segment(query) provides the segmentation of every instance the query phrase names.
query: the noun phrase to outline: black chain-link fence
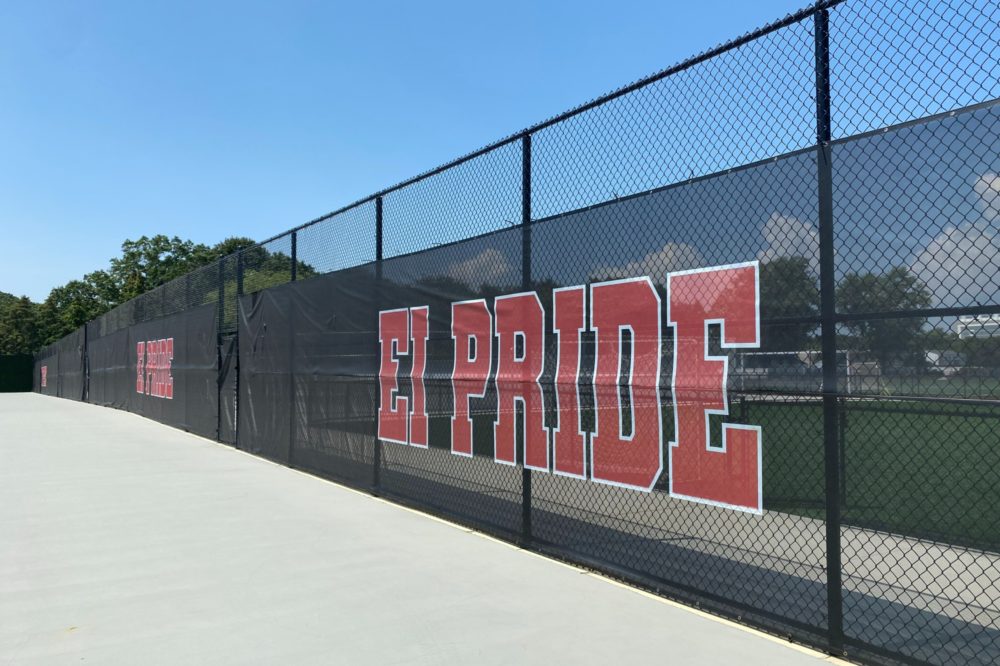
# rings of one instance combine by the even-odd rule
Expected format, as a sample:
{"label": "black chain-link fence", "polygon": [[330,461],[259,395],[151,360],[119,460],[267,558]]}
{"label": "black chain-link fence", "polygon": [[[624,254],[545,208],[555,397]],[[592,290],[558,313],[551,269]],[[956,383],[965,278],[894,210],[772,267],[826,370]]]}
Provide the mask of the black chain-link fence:
{"label": "black chain-link fence", "polygon": [[[139,324],[209,305],[216,307],[218,438],[266,456],[393,497],[822,649],[873,663],[998,663],[1000,657],[1000,158],[1000,6],[993,0],[827,1],[446,165],[180,278],[111,311],[37,357],[37,390],[53,393],[53,376],[76,398],[88,396],[62,368],[81,373],[65,349],[80,349],[88,377],[87,344]],[[650,493],[585,481],[598,463],[588,457],[578,478],[495,462],[494,426],[505,416],[494,371],[484,392],[469,389],[472,457],[453,456],[456,398],[450,303],[479,298],[495,313],[495,297],[522,291],[536,292],[545,320],[542,420],[550,430],[578,417],[585,450],[593,454],[604,389],[617,395],[621,431],[637,435],[645,402],[653,402],[662,433],[662,460],[671,459],[682,386],[671,377],[683,339],[668,320],[666,283],[685,270],[750,262],[759,270],[759,336],[753,348],[733,349],[717,326],[706,326],[705,352],[728,361],[728,416],[705,417],[707,437],[718,442],[726,423],[760,427],[761,514],[677,499],[667,462]],[[556,374],[555,295],[569,287],[647,276],[662,301],[659,384],[653,392],[632,391],[632,375],[599,380],[593,331],[581,333],[573,417]],[[424,396],[429,447],[401,446],[375,436],[380,406],[379,311],[430,305]],[[399,374],[399,395],[415,401],[419,388],[408,364]],[[533,410],[513,403],[515,429],[526,434]],[[620,358],[639,356],[644,339],[632,330]],[[518,463],[525,461],[528,434],[515,436]]]}

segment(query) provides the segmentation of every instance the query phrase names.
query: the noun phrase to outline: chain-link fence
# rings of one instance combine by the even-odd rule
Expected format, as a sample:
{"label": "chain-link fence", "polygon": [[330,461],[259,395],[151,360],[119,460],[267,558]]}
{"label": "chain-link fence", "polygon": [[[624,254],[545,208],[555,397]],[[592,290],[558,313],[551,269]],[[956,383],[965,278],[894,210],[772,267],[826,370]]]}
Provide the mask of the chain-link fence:
{"label": "chain-link fence", "polygon": [[[1000,250],[1000,7],[994,0],[821,2],[767,27],[157,288],[110,312],[36,357],[36,389],[53,394],[53,377],[86,399],[98,341],[134,326],[209,306],[215,309],[218,381],[210,389],[221,441],[422,507],[787,637],[871,663],[997,663],[1000,659]],[[727,359],[726,400],[717,416],[705,416],[705,438],[717,442],[731,425],[759,426],[762,512],[750,513],[679,499],[671,478],[682,388],[671,375],[684,341],[669,317],[667,284],[687,270],[748,264],[756,266],[760,326],[756,344],[740,348],[708,320],[704,344],[706,358]],[[541,307],[545,336],[537,421],[571,447],[565,423],[578,422],[583,453],[595,454],[605,390],[614,392],[622,433],[661,428],[664,469],[649,493],[590,481],[601,461],[588,457],[578,474],[558,474],[555,464],[525,465],[534,413],[524,400],[506,412],[497,368],[489,368],[482,388],[457,386],[458,340],[451,318],[455,303],[482,300],[491,322],[501,295],[533,291]],[[646,276],[663,304],[655,389],[646,392],[633,380],[645,338],[634,329],[622,340],[617,377],[600,380],[596,330],[582,323],[571,389],[558,374],[565,330],[554,320],[559,298],[573,298],[573,287]],[[380,312],[414,307],[429,308],[425,367],[401,366],[398,388],[380,398]],[[426,445],[400,446],[377,434],[387,397],[424,403]],[[513,418],[517,466],[500,465],[496,431]],[[454,455],[456,431],[468,417],[471,458]],[[80,349],[83,371],[66,355]]]}

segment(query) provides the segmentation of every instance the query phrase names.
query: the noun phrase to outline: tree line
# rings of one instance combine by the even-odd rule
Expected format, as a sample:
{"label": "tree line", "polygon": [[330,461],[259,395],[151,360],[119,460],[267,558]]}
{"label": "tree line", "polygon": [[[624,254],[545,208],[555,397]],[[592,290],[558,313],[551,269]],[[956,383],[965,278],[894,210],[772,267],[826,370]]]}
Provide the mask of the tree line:
{"label": "tree line", "polygon": [[[886,317],[885,314],[929,308],[933,303],[932,294],[926,285],[905,266],[894,266],[884,273],[852,272],[838,277],[835,295],[838,312],[856,314],[872,313],[876,316],[843,322],[838,329],[838,348],[867,352],[885,370],[898,366],[918,369],[927,366],[926,352],[933,349],[958,351],[966,355],[969,365],[996,366],[1000,360],[1000,340],[980,339],[959,340],[953,331],[928,326],[925,317]],[[760,352],[820,351],[820,292],[817,275],[809,258],[801,256],[788,256],[771,259],[761,263],[759,276],[760,308],[762,323]],[[479,286],[445,275],[438,275],[420,280],[420,295],[415,297],[426,301],[428,292],[447,294],[449,298],[485,298],[489,300],[510,290],[486,283]],[[531,285],[547,308],[551,306],[551,290],[563,285],[552,280],[539,280]],[[662,301],[666,302],[665,284],[655,285]],[[393,285],[397,289],[405,289],[406,285]]]}
{"label": "tree line", "polygon": [[[28,298],[0,292],[0,354],[34,353],[42,347],[63,337],[83,325],[119,305],[185,274],[210,264],[228,255],[257,245],[251,238],[231,237],[211,246],[164,235],[156,235],[123,242],[120,255],[111,259],[107,268],[94,271],[53,289],[42,303],[35,303]],[[262,247],[249,252],[269,255]],[[266,258],[261,258],[258,263],[266,265]]]}
{"label": "tree line", "polygon": [[[963,354],[965,366],[991,368],[1000,367],[1000,337],[973,337],[962,339],[950,328],[942,328],[948,319],[930,322],[924,317],[893,317],[894,313],[931,308],[934,298],[927,286],[905,266],[894,266],[884,273],[854,272],[839,277],[835,293],[837,312],[844,314],[871,314],[871,316],[842,322],[838,330],[838,348],[865,351],[885,371],[897,366],[918,369],[928,366],[926,353],[931,350],[949,350]],[[775,259],[761,265],[760,280],[761,319],[765,322],[762,328],[762,351],[819,350],[819,325],[814,321],[820,316],[820,291],[807,258],[794,256]]]}
{"label": "tree line", "polygon": [[[111,259],[107,269],[97,270],[55,288],[41,304],[0,291],[0,354],[32,353],[123,303],[227,256],[243,250],[245,294],[289,281],[290,256],[267,250],[246,237],[230,237],[212,246],[162,235],[124,241],[120,255]],[[776,258],[761,264],[760,289],[763,351],[792,351],[818,349],[819,286],[809,259],[799,256]],[[953,332],[937,328],[925,329],[926,319],[916,317],[852,319],[842,325],[837,338],[844,338],[839,347],[869,351],[884,369],[896,364],[922,367],[926,350],[934,347],[964,352],[970,365],[1000,365],[1000,340],[959,340]],[[836,290],[837,310],[843,313],[882,313],[929,308],[933,300],[929,289],[906,267],[896,266],[883,273],[849,273],[839,278]],[[297,276],[304,278],[318,273],[311,266],[298,261]],[[235,275],[227,276],[226,293],[235,293]],[[549,291],[557,284],[549,280],[537,284],[541,291]],[[455,284],[448,290],[457,293],[472,286]],[[484,286],[479,291],[498,292],[495,288]],[[213,301],[214,292],[206,297]]]}

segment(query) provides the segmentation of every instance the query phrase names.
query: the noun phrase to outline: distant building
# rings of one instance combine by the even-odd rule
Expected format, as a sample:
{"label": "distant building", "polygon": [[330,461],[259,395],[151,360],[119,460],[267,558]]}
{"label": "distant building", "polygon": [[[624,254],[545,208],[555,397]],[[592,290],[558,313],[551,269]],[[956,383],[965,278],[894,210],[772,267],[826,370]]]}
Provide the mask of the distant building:
{"label": "distant building", "polygon": [[991,337],[1000,334],[1000,314],[988,314],[984,315],[961,315],[954,325],[954,332],[962,339],[984,337]]}
{"label": "distant building", "polygon": [[953,350],[927,350],[925,353],[925,360],[929,368],[941,372],[947,376],[953,375],[962,370],[966,363],[965,355]]}

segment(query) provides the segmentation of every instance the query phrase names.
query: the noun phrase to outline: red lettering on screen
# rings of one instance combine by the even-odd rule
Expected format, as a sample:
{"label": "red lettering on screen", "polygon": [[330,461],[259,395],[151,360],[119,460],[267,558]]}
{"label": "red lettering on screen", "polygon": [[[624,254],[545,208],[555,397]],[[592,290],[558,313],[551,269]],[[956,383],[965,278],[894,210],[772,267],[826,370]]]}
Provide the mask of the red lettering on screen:
{"label": "red lettering on screen", "polygon": [[157,345],[155,340],[146,342],[146,385],[145,390],[146,394],[155,397],[155,387],[158,357],[157,350]]}
{"label": "red lettering on screen", "polygon": [[409,309],[403,309],[379,312],[379,335],[381,358],[379,375],[380,383],[380,405],[378,413],[378,439],[404,444],[408,442],[408,398],[398,395],[398,379],[399,363],[398,356],[409,355]]}
{"label": "red lettering on screen", "polygon": [[136,392],[141,394],[145,392],[145,379],[144,375],[145,359],[145,341],[137,342],[137,363],[136,367],[137,371],[136,386]]}
{"label": "red lettering on screen", "polygon": [[46,388],[47,386],[47,366],[43,365],[41,368],[41,387]]}
{"label": "red lettering on screen", "polygon": [[[529,468],[548,471],[548,434],[544,424],[544,399],[539,381],[544,370],[544,309],[535,291],[497,297],[494,304],[498,352],[498,363],[496,377],[498,412],[494,428],[495,462],[516,465],[516,446],[519,434],[523,444],[523,465]],[[521,432],[517,433],[518,412],[520,412]]]}
{"label": "red lettering on screen", "polygon": [[172,364],[174,353],[174,338],[163,339],[137,342],[136,349],[137,356],[136,367],[136,392],[154,397],[172,400],[174,393],[173,389]]}
{"label": "red lettering on screen", "polygon": [[451,420],[451,450],[454,454],[471,457],[473,453],[472,424],[470,409],[470,398],[485,396],[490,371],[492,355],[492,317],[484,299],[452,303],[452,337],[454,341],[454,355],[452,377],[454,408]]}
{"label": "red lettering on screen", "polygon": [[153,389],[156,383],[156,340],[146,340],[146,395],[157,395]]}
{"label": "red lettering on screen", "polygon": [[155,340],[153,341],[147,341],[147,348],[153,360],[153,371],[151,381],[149,387],[149,394],[153,397],[161,397],[161,379],[162,373],[161,369],[162,355],[162,340]]}
{"label": "red lettering on screen", "polygon": [[174,338],[169,338],[165,340],[165,361],[163,366],[164,380],[164,397],[169,400],[173,398],[173,382],[172,371],[173,349]]}
{"label": "red lettering on screen", "polygon": [[[424,380],[429,332],[429,307],[421,307],[383,311],[379,313],[380,367],[379,375],[380,403],[378,416],[377,437],[382,440],[428,448],[428,421]],[[399,395],[399,357],[410,355],[410,341],[412,345],[411,385],[412,389],[412,411],[407,410],[411,399]]]}
{"label": "red lettering on screen", "polygon": [[157,357],[155,341],[146,341],[145,364],[146,371],[145,390],[146,395],[154,395],[153,390],[155,381]]}
{"label": "red lettering on screen", "polygon": [[[493,339],[497,339],[496,374],[497,410],[492,433],[495,462],[517,464],[519,442],[523,442],[522,464],[527,468],[645,491],[653,489],[664,469],[660,389],[662,329],[661,297],[648,277],[593,283],[589,288],[579,285],[552,290],[556,367],[549,375],[554,389],[554,425],[546,428],[543,376],[546,372],[545,308],[535,291],[495,297],[495,320],[485,299],[452,303],[451,333],[453,338],[451,453],[473,456],[472,398],[486,397],[493,360]],[[710,325],[719,324],[723,349],[759,346],[758,263],[750,263],[671,273],[667,278],[667,321],[674,331],[672,385],[675,435],[667,450],[671,496],[756,513],[761,513],[761,435],[759,426],[722,423],[721,446],[710,442],[710,417],[728,415],[727,355],[710,355]],[[428,447],[429,420],[424,382],[428,351],[429,308],[421,307],[380,312],[379,438]],[[584,331],[594,335],[594,414],[592,434],[583,430],[579,370],[584,354]],[[411,399],[399,395],[400,358],[409,354],[412,344]]]}
{"label": "red lettering on screen", "polygon": [[673,379],[675,439],[670,445],[670,494],[680,498],[758,513],[762,512],[761,469],[761,431],[759,426],[723,424],[721,444],[710,442],[710,416],[728,414],[727,386],[728,357],[709,355],[709,324],[718,324],[721,329],[721,347],[726,348],[753,348],[759,346],[759,294],[757,262],[674,273],[667,276],[668,322],[674,329],[674,362]]}
{"label": "red lettering on screen", "polygon": [[596,354],[594,380],[596,408],[591,450],[591,479],[597,482],[646,490],[651,489],[662,471],[662,428],[658,396],[660,365],[660,298],[649,278],[642,278],[591,284],[591,326],[596,338]]}
{"label": "red lettering on screen", "polygon": [[410,445],[427,448],[429,444],[429,429],[424,378],[426,369],[427,343],[429,336],[429,310],[427,306],[410,308],[411,339],[413,344],[413,359],[411,375],[412,381],[412,415],[409,430]]}
{"label": "red lettering on screen", "polygon": [[554,315],[553,328],[558,337],[555,388],[557,426],[553,430],[553,473],[586,479],[586,464],[585,435],[580,425],[579,386],[579,374],[582,334],[585,329],[585,290],[583,286],[572,286],[553,290]]}

